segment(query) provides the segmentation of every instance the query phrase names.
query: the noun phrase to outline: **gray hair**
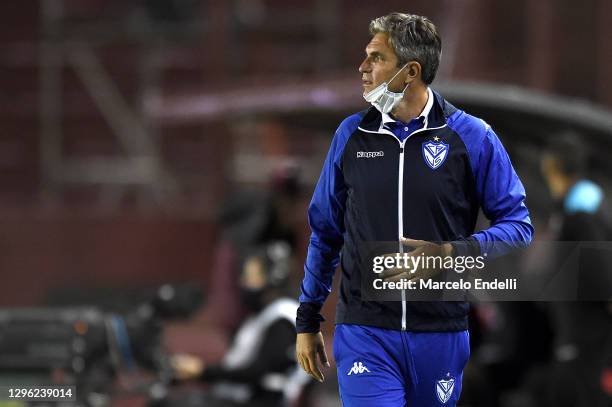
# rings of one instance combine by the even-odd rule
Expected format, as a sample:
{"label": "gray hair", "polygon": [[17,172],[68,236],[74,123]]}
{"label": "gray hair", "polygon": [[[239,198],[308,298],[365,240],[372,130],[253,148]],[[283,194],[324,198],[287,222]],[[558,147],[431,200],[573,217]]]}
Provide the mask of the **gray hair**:
{"label": "gray hair", "polygon": [[411,61],[417,61],[421,66],[421,71],[422,80],[427,84],[431,84],[435,77],[441,59],[441,39],[434,24],[427,17],[394,12],[371,21],[369,28],[370,34],[384,33],[388,35],[390,44],[398,58],[398,66],[402,66]]}

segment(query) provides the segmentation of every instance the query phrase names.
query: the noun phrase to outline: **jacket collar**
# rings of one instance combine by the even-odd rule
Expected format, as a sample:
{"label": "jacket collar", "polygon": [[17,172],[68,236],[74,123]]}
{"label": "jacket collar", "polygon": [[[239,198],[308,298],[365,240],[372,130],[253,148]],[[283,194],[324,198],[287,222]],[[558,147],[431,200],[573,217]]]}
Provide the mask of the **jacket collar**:
{"label": "jacket collar", "polygon": [[[423,110],[419,116],[425,117],[425,128],[431,128],[444,126],[446,124],[445,109],[447,103],[440,94],[428,87],[428,100]],[[381,114],[377,109],[372,106],[366,112],[359,126],[363,129],[372,132],[379,132],[384,124],[391,122],[395,122],[396,121],[387,114]]]}
{"label": "jacket collar", "polygon": [[[427,127],[428,121],[428,116],[431,111],[434,102],[434,98],[432,90],[428,86],[427,91],[428,96],[426,104],[423,109],[421,113],[415,118],[418,119],[422,117],[424,118],[424,126]],[[381,113],[383,126],[389,123],[394,123],[398,120],[393,119],[389,114],[385,113]]]}

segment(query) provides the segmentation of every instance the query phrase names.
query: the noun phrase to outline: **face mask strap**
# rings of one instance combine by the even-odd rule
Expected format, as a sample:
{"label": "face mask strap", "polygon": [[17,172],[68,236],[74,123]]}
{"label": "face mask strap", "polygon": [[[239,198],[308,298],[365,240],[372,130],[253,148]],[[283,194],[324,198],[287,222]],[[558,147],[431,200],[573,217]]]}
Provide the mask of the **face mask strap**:
{"label": "face mask strap", "polygon": [[408,64],[408,61],[404,66],[402,66],[399,71],[398,69],[398,73],[397,71],[396,74],[386,83],[391,83],[397,76]]}
{"label": "face mask strap", "polygon": [[410,84],[408,83],[401,92],[394,92],[390,90],[389,89],[389,85],[397,76],[408,64],[407,62],[401,69],[396,72],[396,73],[390,80],[385,82],[385,89],[389,92],[396,93],[394,94],[399,94],[399,93],[403,94],[409,86]]}

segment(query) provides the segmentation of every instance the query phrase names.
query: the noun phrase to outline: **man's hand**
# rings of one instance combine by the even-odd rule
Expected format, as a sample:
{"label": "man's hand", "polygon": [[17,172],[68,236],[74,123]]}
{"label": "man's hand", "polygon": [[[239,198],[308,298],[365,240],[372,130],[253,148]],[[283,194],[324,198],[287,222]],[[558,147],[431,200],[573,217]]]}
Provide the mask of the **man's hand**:
{"label": "man's hand", "polygon": [[[450,243],[445,243],[441,245],[431,242],[401,237],[400,241],[404,246],[408,246],[415,249],[406,254],[409,257],[417,257],[422,256],[426,258],[440,257],[443,258],[452,255],[452,247]],[[384,281],[400,281],[401,279],[414,280],[430,278],[442,271],[433,267],[427,268],[425,264],[421,261],[417,267],[413,269],[394,268],[386,270],[380,275]],[[394,257],[395,254],[388,255]]]}
{"label": "man's hand", "polygon": [[296,354],[298,362],[304,371],[320,382],[323,382],[324,378],[318,363],[320,361],[321,365],[328,367],[330,366],[325,349],[323,336],[321,332],[316,333],[298,333],[296,341]]}
{"label": "man's hand", "polygon": [[191,380],[196,379],[201,376],[205,368],[205,364],[199,357],[187,354],[176,354],[170,357],[170,364],[174,372],[174,375],[177,380]]}

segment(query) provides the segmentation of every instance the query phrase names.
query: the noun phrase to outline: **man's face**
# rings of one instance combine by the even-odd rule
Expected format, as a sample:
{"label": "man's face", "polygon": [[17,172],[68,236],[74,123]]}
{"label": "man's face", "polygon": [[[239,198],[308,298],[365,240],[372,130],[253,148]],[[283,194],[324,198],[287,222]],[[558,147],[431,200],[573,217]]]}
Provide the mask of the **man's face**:
{"label": "man's face", "polygon": [[240,280],[240,286],[244,289],[257,291],[265,288],[267,281],[266,273],[265,273],[263,260],[256,256],[251,256],[245,261]]}
{"label": "man's face", "polygon": [[551,154],[545,154],[542,159],[540,165],[541,172],[546,182],[552,197],[555,199],[561,199],[565,192],[564,188],[566,184],[565,180],[566,178],[560,168],[559,160]]}
{"label": "man's face", "polygon": [[[359,71],[362,75],[363,89],[365,94],[375,88],[395,75],[400,68],[398,68],[398,59],[390,45],[389,46],[388,35],[383,33],[376,33],[366,47],[366,57],[359,67]],[[400,92],[403,88],[401,77],[403,75],[398,75],[389,86],[389,90]]]}

